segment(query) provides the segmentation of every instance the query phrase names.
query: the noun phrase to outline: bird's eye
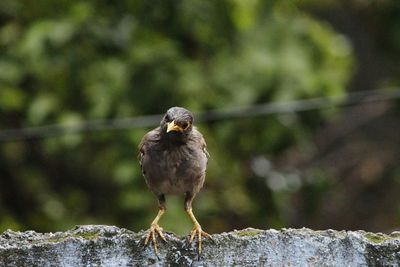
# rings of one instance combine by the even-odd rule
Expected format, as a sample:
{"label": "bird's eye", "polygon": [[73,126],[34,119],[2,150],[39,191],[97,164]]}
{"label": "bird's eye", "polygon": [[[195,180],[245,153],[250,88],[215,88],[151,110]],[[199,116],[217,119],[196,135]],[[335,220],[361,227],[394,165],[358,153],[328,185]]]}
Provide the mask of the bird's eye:
{"label": "bird's eye", "polygon": [[183,129],[185,130],[189,127],[189,123],[185,122],[182,124]]}
{"label": "bird's eye", "polygon": [[166,122],[170,122],[171,121],[171,117],[167,114],[166,116],[165,114],[165,120]]}

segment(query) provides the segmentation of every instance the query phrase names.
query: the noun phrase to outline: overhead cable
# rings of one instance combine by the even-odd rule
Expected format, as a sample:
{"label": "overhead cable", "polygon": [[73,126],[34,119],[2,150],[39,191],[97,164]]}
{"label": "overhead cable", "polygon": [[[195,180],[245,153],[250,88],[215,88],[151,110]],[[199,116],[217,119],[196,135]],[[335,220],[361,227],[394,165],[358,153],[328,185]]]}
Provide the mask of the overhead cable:
{"label": "overhead cable", "polygon": [[[385,101],[396,99],[400,98],[400,88],[394,88],[390,89],[386,89],[359,91],[350,93],[344,96],[339,96],[321,97],[289,101],[276,102],[236,107],[229,107],[207,111],[195,112],[195,116],[198,122],[204,123],[210,121],[233,119],[266,115],[291,113],[319,109],[346,106]],[[46,138],[56,136],[68,134],[112,130],[119,130],[152,127],[158,125],[163,114],[157,114],[155,115],[147,115],[128,118],[122,118],[99,120],[90,120],[81,122],[74,124],[60,124],[4,130],[0,131],[0,141],[7,141]]]}

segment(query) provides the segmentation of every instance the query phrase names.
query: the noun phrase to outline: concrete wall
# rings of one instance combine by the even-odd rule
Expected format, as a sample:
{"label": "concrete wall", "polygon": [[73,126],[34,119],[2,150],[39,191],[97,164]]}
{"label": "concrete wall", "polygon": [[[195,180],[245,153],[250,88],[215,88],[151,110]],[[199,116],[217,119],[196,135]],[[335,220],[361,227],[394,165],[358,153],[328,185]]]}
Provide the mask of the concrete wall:
{"label": "concrete wall", "polygon": [[159,242],[159,255],[155,255],[152,247],[143,247],[143,240],[144,232],[137,233],[111,226],[89,226],[79,226],[70,231],[54,233],[19,232],[7,231],[0,235],[0,266],[122,266],[274,266],[400,266],[400,232],[395,232],[390,235],[377,234],[360,231],[315,231],[308,229],[297,229],[267,230],[248,229],[213,235],[214,242],[203,240],[203,252],[200,259],[197,254],[197,248],[195,244],[188,244],[187,239],[167,233],[168,243]]}

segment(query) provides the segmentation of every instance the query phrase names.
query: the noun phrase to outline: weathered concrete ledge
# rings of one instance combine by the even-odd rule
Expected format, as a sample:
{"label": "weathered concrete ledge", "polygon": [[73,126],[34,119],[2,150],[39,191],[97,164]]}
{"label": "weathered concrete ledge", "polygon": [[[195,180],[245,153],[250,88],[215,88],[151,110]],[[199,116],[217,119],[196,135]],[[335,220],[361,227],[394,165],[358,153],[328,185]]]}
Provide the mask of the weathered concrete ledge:
{"label": "weathered concrete ledge", "polygon": [[362,231],[315,231],[308,229],[259,230],[250,228],[238,231],[213,235],[214,242],[204,240],[203,247],[203,254],[198,258],[195,244],[188,244],[187,239],[178,237],[174,234],[166,233],[168,243],[160,243],[158,258],[151,247],[143,246],[143,232],[136,233],[112,226],[88,226],[78,226],[72,230],[57,233],[15,232],[9,230],[0,235],[0,266],[141,266],[315,266],[400,266],[400,232],[394,232],[389,235],[370,233]]}

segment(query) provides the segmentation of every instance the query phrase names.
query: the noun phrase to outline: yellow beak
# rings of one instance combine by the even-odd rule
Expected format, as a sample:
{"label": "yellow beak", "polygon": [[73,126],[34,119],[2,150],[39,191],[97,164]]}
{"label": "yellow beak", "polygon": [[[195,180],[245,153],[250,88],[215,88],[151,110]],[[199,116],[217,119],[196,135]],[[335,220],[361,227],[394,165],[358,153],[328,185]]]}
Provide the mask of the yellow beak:
{"label": "yellow beak", "polygon": [[179,125],[175,124],[175,123],[174,119],[172,122],[168,123],[167,131],[166,131],[167,133],[173,131],[183,132],[183,130]]}

